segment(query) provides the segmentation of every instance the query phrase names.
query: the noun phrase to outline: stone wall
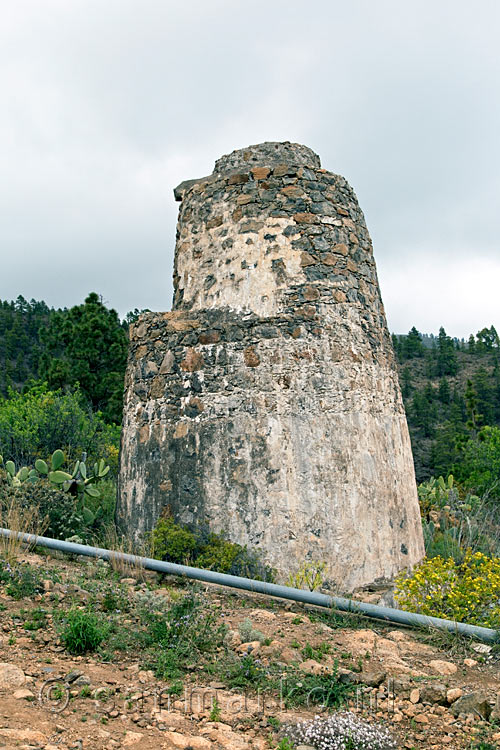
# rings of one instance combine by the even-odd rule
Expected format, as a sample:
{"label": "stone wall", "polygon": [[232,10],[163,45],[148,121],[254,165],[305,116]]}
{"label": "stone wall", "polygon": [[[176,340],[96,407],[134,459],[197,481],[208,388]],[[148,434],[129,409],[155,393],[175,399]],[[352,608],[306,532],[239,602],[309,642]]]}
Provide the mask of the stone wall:
{"label": "stone wall", "polygon": [[355,195],[345,179],[321,169],[319,159],[310,149],[294,144],[265,143],[219,158],[212,176],[184,183],[175,190],[180,205],[174,273],[174,311],[144,314],[130,330],[131,342],[126,384],[118,521],[138,536],[150,528],[165,507],[181,522],[191,524],[208,522],[212,529],[261,551],[270,564],[285,573],[298,567],[305,558],[326,561],[329,581],[346,591],[392,575],[422,558],[423,544],[410,443],[391,344],[379,291],[370,238]]}

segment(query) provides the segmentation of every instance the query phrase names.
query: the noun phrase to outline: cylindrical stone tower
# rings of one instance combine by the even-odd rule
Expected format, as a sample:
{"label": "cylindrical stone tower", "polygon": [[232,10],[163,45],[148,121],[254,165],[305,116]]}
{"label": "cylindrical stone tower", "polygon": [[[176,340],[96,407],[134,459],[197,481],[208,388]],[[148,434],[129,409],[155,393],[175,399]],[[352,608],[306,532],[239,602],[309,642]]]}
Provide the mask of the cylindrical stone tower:
{"label": "cylindrical stone tower", "polygon": [[285,574],[298,568],[305,559],[326,561],[328,580],[342,592],[386,578],[422,559],[424,549],[410,442],[392,348],[379,291],[370,238],[355,195],[345,179],[321,169],[318,156],[307,147],[288,143],[263,143],[218,159],[212,176],[180,184],[174,194],[181,201],[175,257],[173,312],[145,314],[131,327],[117,518],[122,527],[137,536],[150,529],[165,508],[184,524],[208,523],[211,529],[262,553],[267,562]]}

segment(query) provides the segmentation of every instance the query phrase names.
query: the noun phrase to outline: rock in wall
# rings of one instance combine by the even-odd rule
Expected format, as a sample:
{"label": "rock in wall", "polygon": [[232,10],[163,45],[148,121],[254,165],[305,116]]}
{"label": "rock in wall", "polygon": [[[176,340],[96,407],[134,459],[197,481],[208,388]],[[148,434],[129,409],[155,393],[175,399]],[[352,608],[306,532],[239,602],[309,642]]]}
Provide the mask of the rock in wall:
{"label": "rock in wall", "polygon": [[389,579],[402,568],[414,565],[423,555],[423,541],[410,443],[391,342],[382,306],[370,238],[355,195],[345,179],[321,169],[318,155],[299,144],[263,143],[218,159],[212,176],[182,183],[175,192],[180,205],[175,258],[173,312],[144,314],[130,329],[130,352],[127,372],[117,519],[121,527],[138,536],[151,529],[162,510],[168,507],[178,521],[189,524],[208,523],[213,531],[225,531],[231,539],[260,551],[268,562],[284,574],[297,569],[305,559],[326,561],[328,581],[345,592],[382,578]]}

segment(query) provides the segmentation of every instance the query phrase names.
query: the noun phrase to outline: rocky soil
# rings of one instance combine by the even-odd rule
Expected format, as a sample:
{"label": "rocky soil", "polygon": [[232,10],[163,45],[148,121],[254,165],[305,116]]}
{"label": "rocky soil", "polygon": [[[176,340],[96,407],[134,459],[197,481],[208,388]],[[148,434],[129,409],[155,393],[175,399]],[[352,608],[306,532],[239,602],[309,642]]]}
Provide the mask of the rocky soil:
{"label": "rocky soil", "polygon": [[[90,599],[82,580],[93,581],[97,569],[93,562],[30,555],[25,558],[32,566],[58,570],[59,583],[47,578],[44,593],[16,601],[0,587],[0,748],[20,748],[117,750],[130,747],[143,750],[185,748],[195,750],[265,750],[279,747],[283,726],[322,713],[319,705],[288,709],[277,692],[261,695],[249,685],[243,690],[229,689],[220,676],[214,678],[199,663],[190,664],[179,695],[166,695],[167,683],[143,667],[141,654],[132,651],[74,656],[66,652],[58,636],[57,611],[70,606],[83,606]],[[255,656],[264,670],[268,664],[296,665],[298,675],[338,672],[335,679],[354,685],[348,709],[368,720],[390,726],[400,748],[460,749],[500,747],[500,654],[496,647],[402,629],[358,619],[327,620],[312,609],[212,587],[205,589],[205,596],[218,607],[218,616],[229,628],[227,643],[236,654]],[[121,588],[127,589],[131,597],[148,588],[172,600],[187,589],[171,579],[160,587],[155,576],[123,571]],[[248,617],[262,635],[257,641],[242,643],[238,628]],[[25,627],[42,607],[47,614],[43,626],[31,631]]]}

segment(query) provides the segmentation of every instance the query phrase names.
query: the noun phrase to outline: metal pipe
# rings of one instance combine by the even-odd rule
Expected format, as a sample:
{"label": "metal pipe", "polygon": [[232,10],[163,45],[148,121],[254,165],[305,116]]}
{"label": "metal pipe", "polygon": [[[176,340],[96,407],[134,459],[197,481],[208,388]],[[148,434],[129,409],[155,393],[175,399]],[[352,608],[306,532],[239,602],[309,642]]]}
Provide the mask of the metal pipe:
{"label": "metal pipe", "polygon": [[35,545],[72,554],[84,555],[109,561],[114,558],[127,563],[166,574],[184,577],[209,583],[225,586],[330,609],[352,613],[413,627],[429,627],[461,634],[487,642],[493,643],[500,640],[500,631],[487,628],[409,612],[393,608],[385,607],[285,586],[162,561],[75,543],[18,532],[0,528],[0,536],[19,539],[29,545]]}

